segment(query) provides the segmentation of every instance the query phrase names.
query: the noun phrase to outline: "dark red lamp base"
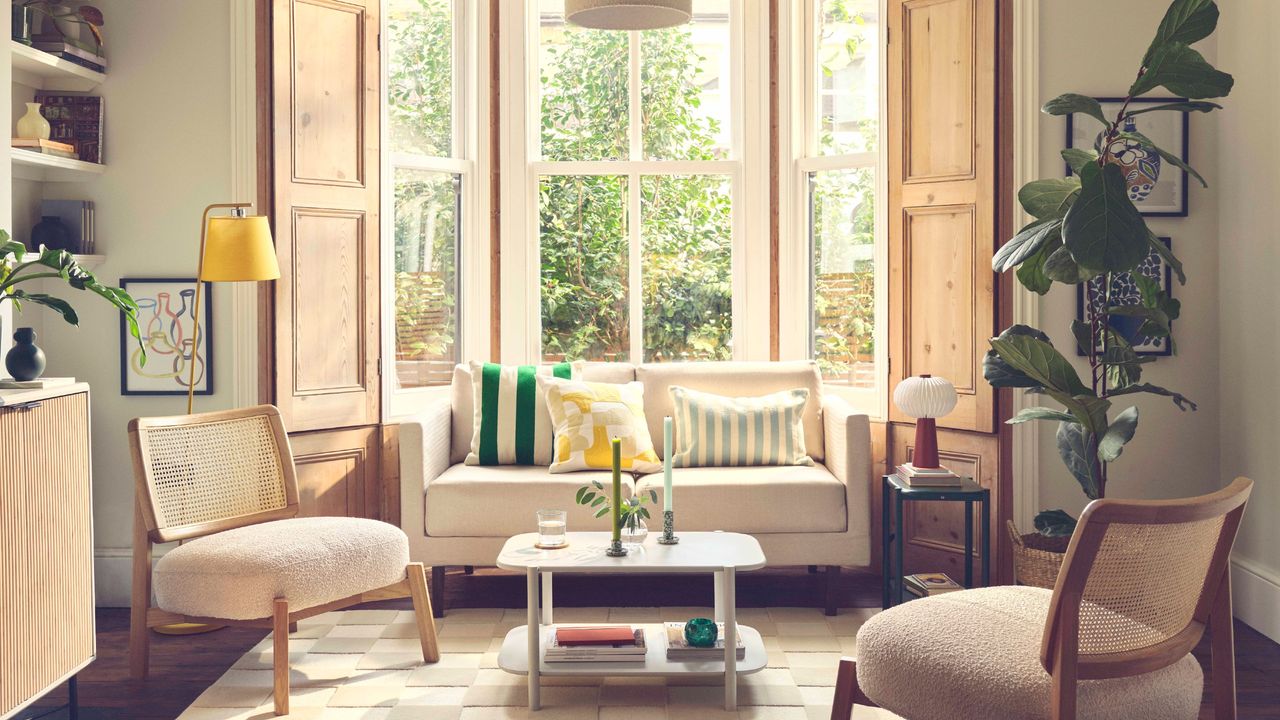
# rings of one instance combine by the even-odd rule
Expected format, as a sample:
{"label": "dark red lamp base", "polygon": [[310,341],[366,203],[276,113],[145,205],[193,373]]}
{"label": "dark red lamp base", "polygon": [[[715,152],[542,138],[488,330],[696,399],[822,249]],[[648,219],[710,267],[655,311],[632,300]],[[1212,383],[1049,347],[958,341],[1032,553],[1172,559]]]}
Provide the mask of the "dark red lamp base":
{"label": "dark red lamp base", "polygon": [[919,468],[938,468],[940,464],[939,459],[937,439],[936,422],[934,418],[917,418],[916,425],[915,445],[911,464]]}

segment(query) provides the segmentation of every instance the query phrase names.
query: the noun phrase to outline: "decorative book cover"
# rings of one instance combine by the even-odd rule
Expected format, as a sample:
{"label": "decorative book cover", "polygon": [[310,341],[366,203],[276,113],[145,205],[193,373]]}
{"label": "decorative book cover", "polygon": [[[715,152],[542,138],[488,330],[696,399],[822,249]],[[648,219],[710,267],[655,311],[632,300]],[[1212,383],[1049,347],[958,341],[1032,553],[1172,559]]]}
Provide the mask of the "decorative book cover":
{"label": "decorative book cover", "polygon": [[95,96],[38,93],[35,101],[41,103],[41,114],[49,121],[51,128],[50,139],[72,145],[81,160],[94,163],[103,163],[103,97]]}
{"label": "decorative book cover", "polygon": [[625,645],[634,643],[635,634],[631,626],[588,626],[584,627],[556,627],[556,639],[559,645],[568,647],[575,646],[608,646],[621,644]]}

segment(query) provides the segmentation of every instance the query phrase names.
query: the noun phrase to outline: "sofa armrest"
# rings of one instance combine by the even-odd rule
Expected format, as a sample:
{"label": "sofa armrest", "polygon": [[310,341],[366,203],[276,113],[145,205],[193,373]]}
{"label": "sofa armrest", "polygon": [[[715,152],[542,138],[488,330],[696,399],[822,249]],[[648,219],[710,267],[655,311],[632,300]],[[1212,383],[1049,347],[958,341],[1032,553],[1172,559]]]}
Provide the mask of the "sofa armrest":
{"label": "sofa armrest", "polygon": [[441,398],[428,406],[424,411],[401,423],[399,432],[400,450],[401,510],[400,526],[411,537],[422,537],[425,532],[425,510],[424,495],[427,485],[450,467],[452,408],[448,398]]}
{"label": "sofa armrest", "polygon": [[867,415],[858,413],[844,399],[832,394],[824,394],[823,399],[823,423],[826,454],[825,463],[829,471],[846,485],[846,500],[848,532],[869,532],[872,472],[872,458],[869,419]]}

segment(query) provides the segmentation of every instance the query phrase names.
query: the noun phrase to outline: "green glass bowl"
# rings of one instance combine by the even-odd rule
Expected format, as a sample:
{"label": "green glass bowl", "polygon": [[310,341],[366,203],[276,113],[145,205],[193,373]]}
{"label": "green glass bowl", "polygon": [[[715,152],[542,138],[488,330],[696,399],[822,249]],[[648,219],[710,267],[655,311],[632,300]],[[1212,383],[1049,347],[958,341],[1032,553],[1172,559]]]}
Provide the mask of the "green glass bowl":
{"label": "green glass bowl", "polygon": [[714,647],[718,637],[718,627],[715,621],[707,618],[695,618],[688,621],[684,627],[684,636],[689,645],[693,647],[704,648]]}

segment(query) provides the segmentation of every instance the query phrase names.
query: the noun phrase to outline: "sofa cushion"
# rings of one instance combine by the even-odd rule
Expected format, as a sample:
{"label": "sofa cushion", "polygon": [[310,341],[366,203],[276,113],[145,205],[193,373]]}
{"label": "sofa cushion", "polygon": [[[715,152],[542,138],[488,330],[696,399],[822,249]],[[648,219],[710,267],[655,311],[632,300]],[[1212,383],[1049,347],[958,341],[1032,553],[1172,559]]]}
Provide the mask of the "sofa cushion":
{"label": "sofa cushion", "polygon": [[618,441],[620,469],[627,472],[657,472],[663,468],[655,453],[644,416],[643,385],[634,381],[622,384],[599,383],[540,376],[537,380],[540,393],[544,395],[554,430],[554,456],[550,466],[551,473],[563,473],[594,469],[611,469],[613,465],[613,438]]}
{"label": "sofa cushion", "polygon": [[[846,528],[846,492],[844,484],[819,463],[811,466],[750,467],[726,468],[686,468],[673,472],[673,503],[677,529],[707,531],[717,530],[757,534],[780,533],[844,532]],[[663,479],[661,473],[640,477],[636,491],[642,494],[652,490],[663,493]]]}
{"label": "sofa cushion", "polygon": [[825,458],[821,414],[822,383],[816,363],[809,361],[790,362],[720,362],[654,363],[641,365],[636,370],[636,378],[645,384],[645,411],[651,435],[660,458],[665,456],[666,450],[662,445],[662,419],[673,414],[670,386],[677,385],[703,392],[732,397],[754,397],[797,388],[810,390],[803,417],[806,450],[813,459],[820,462]]}
{"label": "sofa cushion", "polygon": [[788,465],[812,465],[813,461],[807,453],[802,420],[803,409],[808,399],[808,389],[799,388],[757,397],[729,397],[700,392],[679,386],[671,386],[674,407],[673,466],[678,467]]}
{"label": "sofa cushion", "polygon": [[[425,532],[430,537],[504,537],[536,530],[535,512],[540,509],[565,509],[568,513],[568,531],[609,530],[608,518],[593,519],[594,509],[578,506],[574,500],[577,489],[595,479],[609,486],[611,480],[609,471],[551,474],[546,467],[526,466],[477,466],[455,465],[428,483],[425,491]],[[634,487],[630,475],[623,474],[624,496],[630,496]]]}
{"label": "sofa cushion", "polygon": [[553,424],[547,407],[545,389],[537,380],[542,377],[572,378],[581,376],[583,362],[517,366],[474,362],[470,363],[472,381],[474,420],[471,447],[465,461],[468,465],[550,465],[552,457]]}
{"label": "sofa cushion", "polygon": [[[455,366],[451,386],[451,403],[452,407],[450,457],[451,464],[463,463],[470,450],[474,431],[474,405],[472,375],[469,366],[462,364]],[[585,362],[580,376],[582,380],[596,382],[623,383],[635,380],[635,365],[625,363]]]}

